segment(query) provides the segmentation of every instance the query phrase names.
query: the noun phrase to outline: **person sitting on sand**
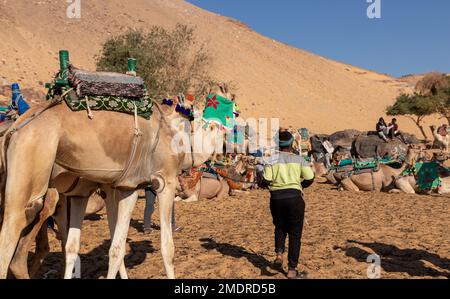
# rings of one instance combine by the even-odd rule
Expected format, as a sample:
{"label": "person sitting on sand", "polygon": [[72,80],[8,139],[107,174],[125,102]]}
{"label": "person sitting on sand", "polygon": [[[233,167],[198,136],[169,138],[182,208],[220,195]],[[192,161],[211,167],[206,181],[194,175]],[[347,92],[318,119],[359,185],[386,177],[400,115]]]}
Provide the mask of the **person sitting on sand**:
{"label": "person sitting on sand", "polygon": [[314,175],[313,171],[307,162],[301,156],[293,154],[293,148],[294,136],[287,131],[283,131],[278,134],[280,153],[271,157],[264,168],[263,175],[263,179],[268,186],[270,191],[270,208],[275,228],[275,251],[277,256],[274,265],[280,269],[283,264],[283,255],[285,251],[285,243],[287,235],[289,235],[288,266],[288,272],[287,276],[290,280],[307,276],[305,272],[299,273],[297,270],[299,260],[303,227],[305,208],[305,203],[303,197],[303,189],[308,187],[314,182]]}
{"label": "person sitting on sand", "polygon": [[388,140],[386,136],[388,133],[388,128],[386,123],[384,119],[385,118],[380,118],[377,124],[376,125],[376,129],[378,136],[384,140],[386,142],[388,142]]}

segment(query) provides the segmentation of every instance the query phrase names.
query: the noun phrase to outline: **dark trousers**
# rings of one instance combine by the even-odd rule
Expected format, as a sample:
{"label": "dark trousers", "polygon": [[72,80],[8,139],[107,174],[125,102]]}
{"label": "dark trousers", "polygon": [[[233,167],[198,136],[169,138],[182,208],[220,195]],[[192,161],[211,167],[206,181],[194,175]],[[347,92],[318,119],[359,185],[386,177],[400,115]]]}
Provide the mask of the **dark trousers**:
{"label": "dark trousers", "polygon": [[[155,192],[150,188],[146,188],[145,191],[145,195],[146,201],[144,213],[144,229],[151,229],[152,225],[152,216],[155,209],[156,198],[157,196]],[[172,217],[172,227],[175,228],[175,205],[173,206]]]}
{"label": "dark trousers", "polygon": [[275,251],[278,253],[285,253],[285,244],[287,235],[289,235],[288,260],[289,269],[296,269],[299,261],[301,243],[301,239],[303,228],[305,208],[305,202],[304,202],[301,191],[289,189],[289,190],[271,191],[270,207],[275,227]]}

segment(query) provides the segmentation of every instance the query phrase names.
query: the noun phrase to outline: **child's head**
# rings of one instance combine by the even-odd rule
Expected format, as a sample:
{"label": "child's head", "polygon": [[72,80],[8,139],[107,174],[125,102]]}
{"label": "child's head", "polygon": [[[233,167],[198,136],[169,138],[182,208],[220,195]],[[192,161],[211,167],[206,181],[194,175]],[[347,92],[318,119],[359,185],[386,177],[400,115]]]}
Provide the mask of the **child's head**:
{"label": "child's head", "polygon": [[294,137],[290,132],[286,131],[280,131],[279,134],[279,146],[281,151],[291,151],[292,149],[292,145],[294,141]]}

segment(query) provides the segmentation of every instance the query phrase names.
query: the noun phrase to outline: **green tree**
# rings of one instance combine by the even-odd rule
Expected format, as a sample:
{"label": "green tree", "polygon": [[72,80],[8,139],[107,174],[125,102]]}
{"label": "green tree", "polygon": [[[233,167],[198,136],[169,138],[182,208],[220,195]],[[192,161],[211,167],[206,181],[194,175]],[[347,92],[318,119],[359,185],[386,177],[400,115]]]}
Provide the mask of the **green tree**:
{"label": "green tree", "polygon": [[415,88],[420,94],[425,96],[432,97],[436,106],[436,113],[440,114],[444,119],[445,117],[450,125],[450,77],[445,74],[433,72],[424,76],[421,80],[418,81]]}
{"label": "green tree", "polygon": [[387,108],[387,115],[400,115],[407,116],[412,119],[419,128],[425,138],[428,139],[422,124],[423,119],[427,116],[436,113],[447,119],[447,120],[450,125],[450,78],[448,75],[439,73],[431,73],[426,75],[420,80],[417,83],[415,87],[416,92],[412,95],[402,94],[397,98],[395,103]]}
{"label": "green tree", "polygon": [[437,106],[437,111],[442,117],[447,119],[449,126],[450,124],[450,87],[443,89],[439,90],[436,96]]}
{"label": "green tree", "polygon": [[435,97],[429,97],[414,93],[413,95],[401,94],[397,99],[395,103],[387,108],[387,114],[391,116],[397,116],[399,115],[406,116],[413,120],[420,130],[426,140],[428,140],[428,137],[422,125],[422,122],[425,117],[432,114],[436,112],[436,108],[437,106]]}
{"label": "green tree", "polygon": [[108,71],[125,73],[127,69],[127,59],[131,57],[138,59],[137,72],[144,80],[151,97],[160,98],[170,95],[175,95],[192,91],[197,98],[205,93],[208,86],[213,81],[209,74],[211,59],[204,47],[197,42],[194,35],[194,28],[179,24],[171,31],[159,26],[153,26],[147,34],[140,30],[131,30],[121,35],[108,39],[104,44],[100,54],[96,58],[97,70],[102,71]]}

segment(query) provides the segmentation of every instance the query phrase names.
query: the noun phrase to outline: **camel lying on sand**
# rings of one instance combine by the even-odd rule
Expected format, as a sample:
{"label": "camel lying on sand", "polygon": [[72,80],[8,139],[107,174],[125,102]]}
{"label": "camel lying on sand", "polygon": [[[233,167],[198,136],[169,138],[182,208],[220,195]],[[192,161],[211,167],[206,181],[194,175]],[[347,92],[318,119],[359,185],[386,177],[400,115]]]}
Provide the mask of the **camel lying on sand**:
{"label": "camel lying on sand", "polygon": [[[161,226],[161,251],[168,278],[175,278],[173,262],[174,248],[172,236],[171,217],[178,173],[183,169],[201,165],[220,147],[222,133],[217,125],[205,126],[204,119],[198,119],[194,124],[194,129],[186,128],[191,123],[181,122],[174,126],[173,120],[178,117],[174,111],[170,114],[157,105],[150,120],[145,119],[126,114],[104,111],[96,111],[95,118],[91,119],[83,112],[73,112],[60,101],[53,101],[44,105],[40,112],[34,115],[32,121],[22,121],[27,117],[20,118],[5,135],[2,159],[7,175],[3,190],[4,219],[0,234],[0,278],[6,278],[9,267],[22,232],[34,219],[27,216],[24,207],[38,206],[42,209],[45,195],[49,193],[49,180],[55,163],[63,168],[65,173],[84,178],[99,185],[102,190],[114,190],[113,196],[107,196],[106,201],[113,209],[108,213],[117,213],[116,223],[110,224],[115,227],[109,254],[110,258],[107,278],[115,278],[123,261],[128,230],[132,212],[137,199],[139,186],[151,184],[158,194]],[[80,226],[72,226],[72,218],[69,230],[67,244],[77,244],[78,246],[66,246],[66,257],[78,254],[79,244]],[[186,132],[193,132],[191,138],[181,138],[180,142],[182,146],[191,146],[195,151],[191,154],[177,150],[172,144],[178,133],[184,136]],[[87,200],[72,200],[71,210],[83,211]],[[224,85],[215,89],[225,97],[230,97]],[[67,262],[66,274],[73,271]],[[203,140],[198,144],[192,143],[192,140]],[[84,214],[78,213],[81,217],[80,224]]]}
{"label": "camel lying on sand", "polygon": [[220,178],[216,179],[212,178],[202,177],[197,181],[193,187],[187,187],[184,179],[180,179],[180,187],[178,190],[176,201],[192,202],[196,202],[200,199],[216,199],[220,200],[227,196],[229,192],[229,186],[225,180]]}
{"label": "camel lying on sand", "polygon": [[338,172],[332,171],[327,177],[330,182],[340,184],[345,190],[358,192],[359,191],[389,191],[393,192],[399,190],[405,193],[414,194],[415,192],[415,181],[414,177],[410,176],[403,177],[402,174],[407,168],[415,162],[419,152],[415,150],[410,149],[407,156],[406,161],[400,169],[395,169],[389,166],[383,164],[379,166],[380,168],[377,172],[370,169],[358,173],[354,173],[349,176],[344,172]]}
{"label": "camel lying on sand", "polygon": [[[233,166],[229,166],[224,168],[217,167],[213,167],[214,172],[218,175],[217,178],[209,177],[204,177],[203,171],[197,171],[189,177],[180,176],[177,191],[178,191],[176,201],[193,202],[197,201],[200,199],[223,199],[226,195],[236,191],[243,191],[250,190],[254,185],[255,158],[241,155],[237,158],[237,162]],[[247,174],[244,178],[243,174]]]}

